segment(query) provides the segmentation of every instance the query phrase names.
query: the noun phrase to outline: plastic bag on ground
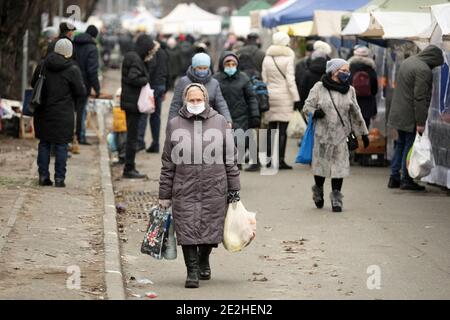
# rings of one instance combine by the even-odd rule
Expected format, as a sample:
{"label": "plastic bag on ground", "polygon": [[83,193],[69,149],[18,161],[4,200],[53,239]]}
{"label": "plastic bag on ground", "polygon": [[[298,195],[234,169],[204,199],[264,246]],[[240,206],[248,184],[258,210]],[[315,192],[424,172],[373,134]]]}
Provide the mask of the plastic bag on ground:
{"label": "plastic bag on ground", "polygon": [[256,213],[248,212],[241,201],[230,204],[229,206],[225,221],[224,230],[224,239],[223,244],[226,250],[230,252],[238,252],[242,250],[252,242],[256,236]]}
{"label": "plastic bag on ground", "polygon": [[152,89],[151,88],[149,84],[145,85],[147,86],[142,87],[139,98],[138,102],[138,106],[139,112],[144,113],[150,114],[154,113],[156,109],[154,95],[154,90]]}
{"label": "plastic bag on ground", "polygon": [[294,111],[294,115],[289,123],[287,130],[287,133],[288,137],[298,139],[302,138],[305,132],[306,128],[307,127],[305,122],[299,111]]}
{"label": "plastic bag on ground", "polygon": [[415,141],[413,145],[410,159],[408,168],[408,172],[411,178],[415,179],[419,179],[428,176],[431,172],[432,168],[434,167],[432,157],[432,149],[431,144],[426,131],[422,136],[417,133]]}

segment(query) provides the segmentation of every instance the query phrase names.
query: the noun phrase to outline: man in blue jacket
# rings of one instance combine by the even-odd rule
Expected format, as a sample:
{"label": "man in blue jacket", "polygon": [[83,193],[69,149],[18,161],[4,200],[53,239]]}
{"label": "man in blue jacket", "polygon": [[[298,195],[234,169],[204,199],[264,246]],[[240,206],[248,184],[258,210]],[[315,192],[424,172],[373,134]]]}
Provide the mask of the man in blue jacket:
{"label": "man in blue jacket", "polygon": [[98,78],[99,60],[99,55],[96,42],[96,39],[98,35],[98,30],[95,26],[90,25],[85,32],[75,37],[74,42],[76,62],[81,70],[87,93],[85,97],[79,101],[77,108],[77,121],[76,130],[77,138],[80,144],[88,145],[89,144],[86,139],[86,130],[85,126],[86,118],[86,111],[88,99],[92,89],[94,89],[96,98],[100,96],[100,83]]}

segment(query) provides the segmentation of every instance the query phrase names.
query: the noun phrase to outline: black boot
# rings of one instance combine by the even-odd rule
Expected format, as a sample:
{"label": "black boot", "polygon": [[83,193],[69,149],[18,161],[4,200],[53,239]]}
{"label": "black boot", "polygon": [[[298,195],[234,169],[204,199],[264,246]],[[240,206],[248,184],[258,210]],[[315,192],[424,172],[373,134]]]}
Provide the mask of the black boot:
{"label": "black boot", "polygon": [[280,161],[279,170],[292,170],[293,168],[294,167],[287,165],[289,164],[286,164],[285,160],[280,158]]}
{"label": "black boot", "polygon": [[199,245],[199,249],[198,253],[199,259],[199,279],[202,280],[210,280],[211,278],[211,270],[209,262],[209,257],[213,248],[209,245]]}
{"label": "black boot", "polygon": [[323,187],[319,187],[316,185],[314,185],[312,189],[313,193],[313,201],[314,201],[316,206],[318,209],[322,209],[324,206],[324,191]]}
{"label": "black boot", "polygon": [[129,170],[125,169],[123,173],[123,178],[126,179],[146,179],[147,177],[147,175],[139,173],[136,169]]}
{"label": "black boot", "polygon": [[199,270],[198,253],[196,245],[189,245],[187,246],[182,246],[183,254],[187,271],[187,278],[185,284],[185,288],[199,288]]}
{"label": "black boot", "polygon": [[343,196],[341,192],[337,190],[334,190],[330,195],[330,197],[332,205],[332,211],[338,213],[342,212],[343,204]]}
{"label": "black boot", "polygon": [[64,188],[66,187],[65,182],[65,180],[63,179],[55,179],[55,187],[58,188]]}
{"label": "black boot", "polygon": [[52,186],[53,184],[53,183],[50,179],[49,177],[40,176],[39,179],[39,186]]}
{"label": "black boot", "polygon": [[256,172],[260,170],[260,165],[258,164],[254,164],[250,165],[247,169],[244,170],[247,172]]}
{"label": "black boot", "polygon": [[388,184],[388,188],[391,189],[395,189],[400,188],[401,184],[400,178],[392,176],[391,176]]}

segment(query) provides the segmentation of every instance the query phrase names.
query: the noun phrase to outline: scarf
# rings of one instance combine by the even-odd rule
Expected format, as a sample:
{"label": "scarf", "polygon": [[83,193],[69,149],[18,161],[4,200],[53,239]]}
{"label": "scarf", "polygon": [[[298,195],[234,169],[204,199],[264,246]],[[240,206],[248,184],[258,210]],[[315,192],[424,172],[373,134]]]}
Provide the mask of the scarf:
{"label": "scarf", "polygon": [[329,90],[332,90],[337,91],[343,94],[347,94],[350,89],[350,87],[349,83],[344,84],[336,82],[337,81],[332,80],[330,76],[328,75],[324,75],[322,78],[322,82],[325,88]]}

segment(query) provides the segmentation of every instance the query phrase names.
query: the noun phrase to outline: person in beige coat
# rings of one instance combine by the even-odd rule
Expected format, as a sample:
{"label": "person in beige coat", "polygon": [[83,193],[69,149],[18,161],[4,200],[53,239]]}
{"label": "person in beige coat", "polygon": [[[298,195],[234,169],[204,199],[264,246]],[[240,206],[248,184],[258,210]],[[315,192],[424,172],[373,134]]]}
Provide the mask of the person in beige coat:
{"label": "person in beige coat", "polygon": [[326,74],[311,90],[303,108],[303,112],[305,116],[312,114],[315,125],[312,166],[315,182],[313,189],[313,199],[318,209],[322,209],[324,205],[324,184],[326,178],[331,178],[332,192],[330,196],[333,212],[342,212],[343,202],[343,196],[341,192],[344,178],[350,175],[349,151],[347,143],[347,136],[353,131],[355,135],[362,137],[365,149],[369,146],[368,131],[357,100],[355,89],[349,84],[350,72],[348,61],[341,59],[333,59],[327,62]]}
{"label": "person in beige coat", "polygon": [[[288,169],[293,168],[285,163],[285,155],[287,140],[287,128],[289,123],[293,116],[294,108],[294,103],[300,101],[300,99],[295,80],[295,66],[294,64],[295,52],[289,47],[290,39],[287,33],[282,32],[278,32],[273,35],[273,44],[268,49],[263,63],[262,72],[263,81],[267,83],[269,95],[270,110],[266,112],[265,116],[271,130],[279,129],[279,169],[283,170]],[[269,130],[268,145],[268,157],[271,158],[271,135]]]}

